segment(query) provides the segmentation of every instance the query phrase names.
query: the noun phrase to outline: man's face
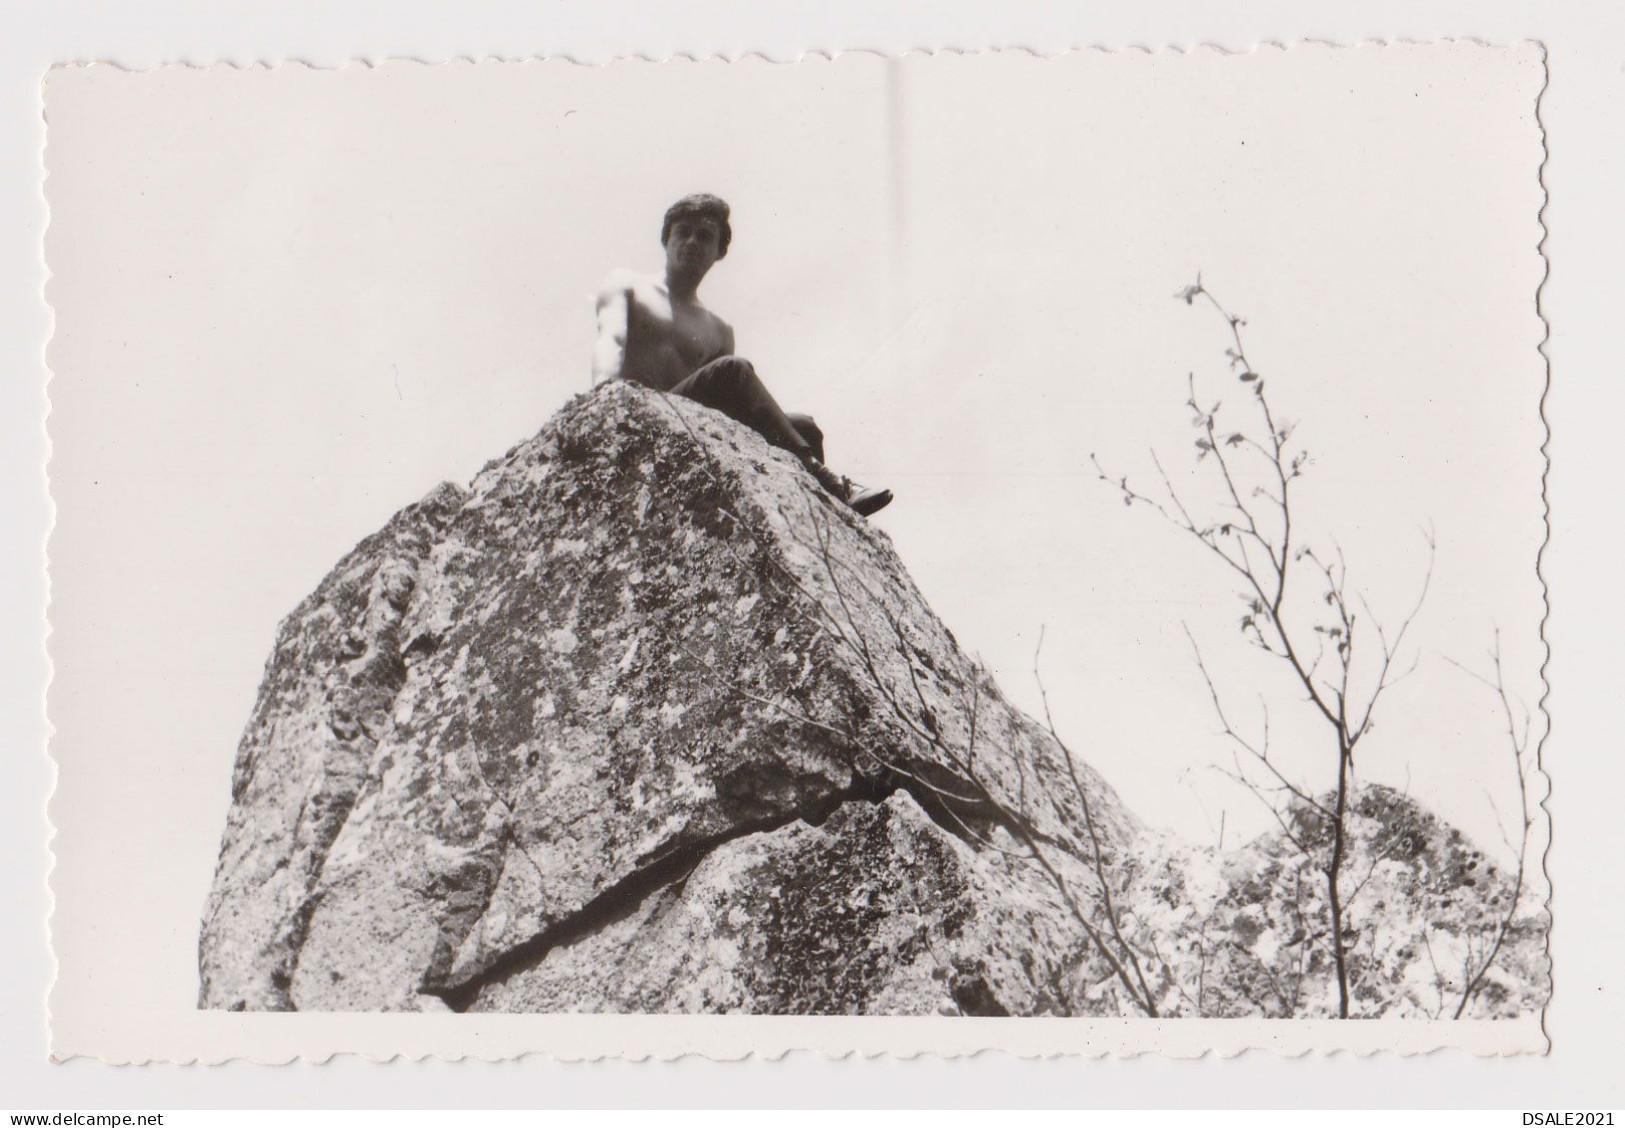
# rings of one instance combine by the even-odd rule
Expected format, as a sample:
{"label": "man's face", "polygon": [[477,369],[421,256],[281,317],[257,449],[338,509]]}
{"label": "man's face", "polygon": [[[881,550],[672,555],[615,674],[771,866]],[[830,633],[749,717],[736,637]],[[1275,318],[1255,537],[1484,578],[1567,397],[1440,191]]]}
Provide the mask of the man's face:
{"label": "man's face", "polygon": [[665,247],[668,274],[700,279],[718,259],[720,247],[720,227],[716,221],[708,217],[685,217],[677,220],[672,224]]}

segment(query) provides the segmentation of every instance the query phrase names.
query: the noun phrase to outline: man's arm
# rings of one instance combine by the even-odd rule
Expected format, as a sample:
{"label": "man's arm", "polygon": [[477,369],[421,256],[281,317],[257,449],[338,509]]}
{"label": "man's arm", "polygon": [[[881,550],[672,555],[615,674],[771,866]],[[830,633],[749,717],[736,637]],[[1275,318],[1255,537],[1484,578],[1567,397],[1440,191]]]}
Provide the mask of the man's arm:
{"label": "man's arm", "polygon": [[620,378],[624,366],[629,327],[630,285],[626,275],[616,272],[607,279],[597,298],[597,333],[593,356],[593,384]]}

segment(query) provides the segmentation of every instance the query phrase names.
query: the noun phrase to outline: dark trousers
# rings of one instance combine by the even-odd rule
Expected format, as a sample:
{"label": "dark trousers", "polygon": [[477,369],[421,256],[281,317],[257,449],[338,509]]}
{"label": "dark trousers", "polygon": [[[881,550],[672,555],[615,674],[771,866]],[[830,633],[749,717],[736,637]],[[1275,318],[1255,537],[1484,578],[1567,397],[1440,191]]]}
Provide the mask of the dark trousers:
{"label": "dark trousers", "polygon": [[824,436],[811,416],[784,412],[757,375],[750,360],[730,355],[708,362],[670,390],[719,411],[758,432],[770,443],[803,458],[810,456],[824,462]]}

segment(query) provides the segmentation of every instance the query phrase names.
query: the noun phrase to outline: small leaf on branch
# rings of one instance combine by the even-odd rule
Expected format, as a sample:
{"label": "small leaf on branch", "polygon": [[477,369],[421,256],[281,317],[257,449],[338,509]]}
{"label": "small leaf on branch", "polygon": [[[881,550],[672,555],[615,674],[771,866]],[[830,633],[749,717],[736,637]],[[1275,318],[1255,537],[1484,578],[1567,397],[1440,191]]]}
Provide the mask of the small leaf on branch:
{"label": "small leaf on branch", "polygon": [[1245,436],[1240,433],[1233,433],[1226,438],[1225,442],[1232,447],[1237,446],[1245,441]]}
{"label": "small leaf on branch", "polygon": [[1258,380],[1258,373],[1248,370],[1240,374],[1239,379],[1244,382],[1252,382]]}

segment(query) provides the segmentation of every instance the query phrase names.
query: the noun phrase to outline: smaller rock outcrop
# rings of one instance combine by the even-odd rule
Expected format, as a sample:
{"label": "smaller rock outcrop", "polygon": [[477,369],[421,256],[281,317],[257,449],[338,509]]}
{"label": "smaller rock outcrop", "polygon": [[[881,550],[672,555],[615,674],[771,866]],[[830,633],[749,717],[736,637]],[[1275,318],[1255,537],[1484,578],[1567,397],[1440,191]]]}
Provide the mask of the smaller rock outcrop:
{"label": "smaller rock outcrop", "polygon": [[[1353,1016],[1451,1018],[1459,1008],[1473,1017],[1507,1017],[1541,1011],[1549,996],[1549,965],[1545,945],[1547,915],[1527,887],[1521,889],[1464,835],[1391,787],[1367,785],[1353,791],[1346,825],[1348,846],[1339,887],[1348,906],[1345,939]],[[1285,827],[1229,851],[1200,850],[1166,839],[1166,854],[1138,872],[1130,897],[1152,933],[1170,938],[1159,947],[1184,1012],[1214,1017],[1336,1017],[1339,1003],[1329,931],[1328,887],[1323,867],[1331,854],[1331,829],[1322,815],[1298,803],[1287,814]],[[1335,807],[1335,795],[1318,799],[1328,809]]]}

